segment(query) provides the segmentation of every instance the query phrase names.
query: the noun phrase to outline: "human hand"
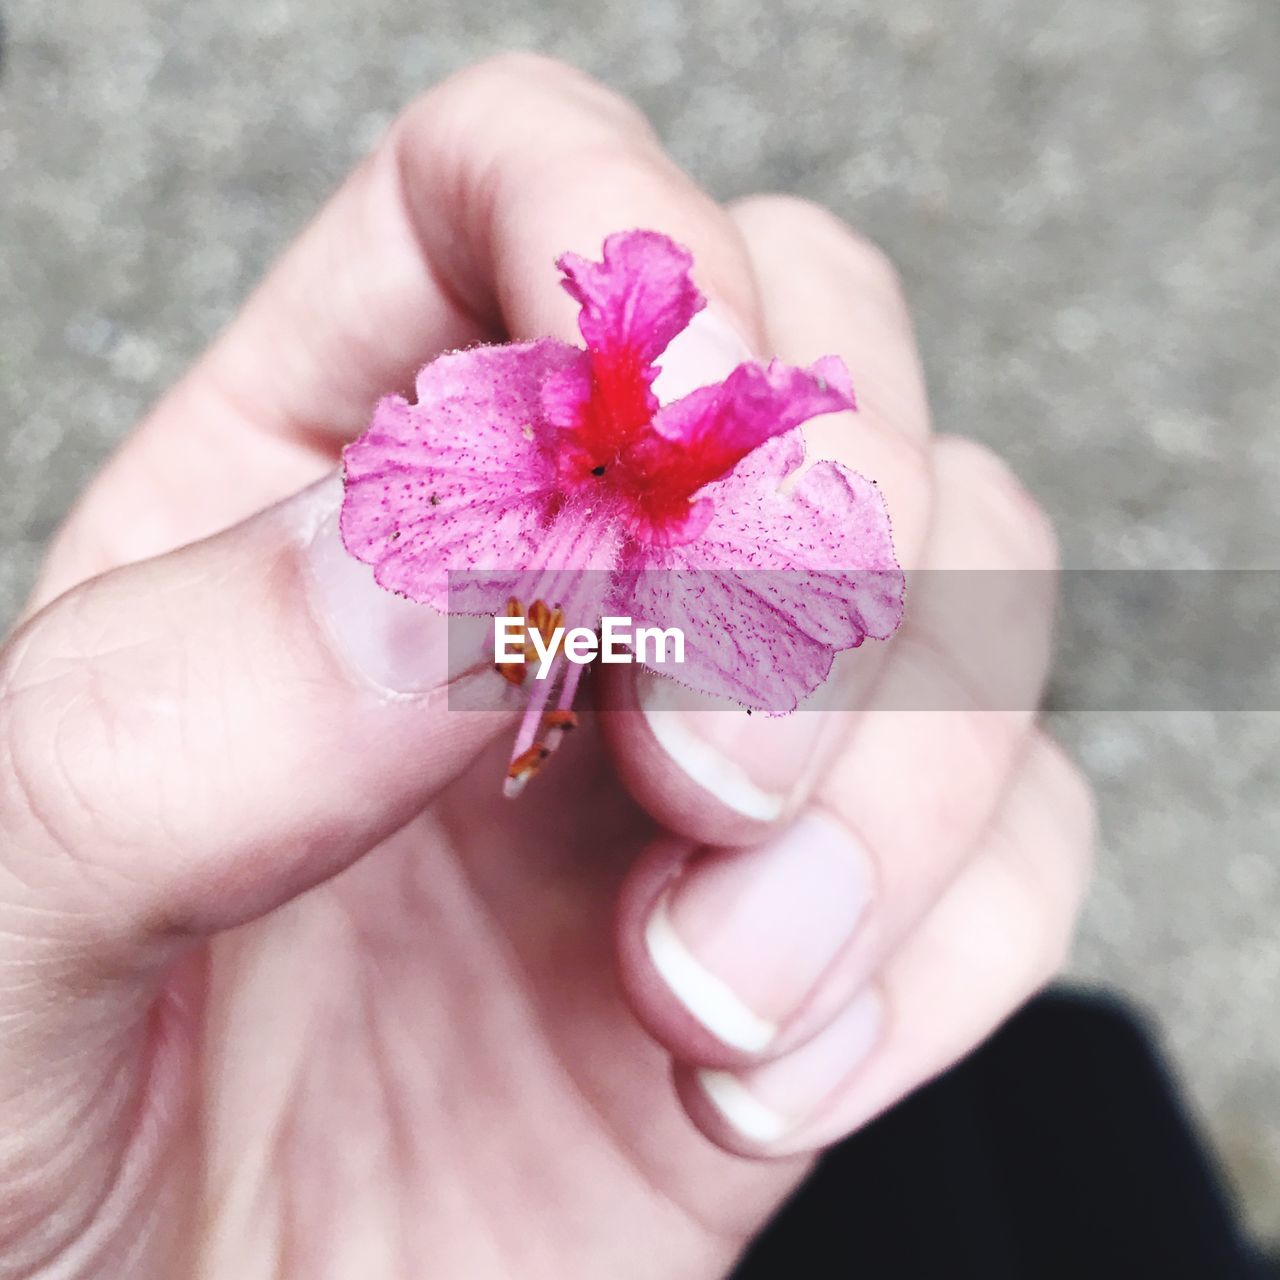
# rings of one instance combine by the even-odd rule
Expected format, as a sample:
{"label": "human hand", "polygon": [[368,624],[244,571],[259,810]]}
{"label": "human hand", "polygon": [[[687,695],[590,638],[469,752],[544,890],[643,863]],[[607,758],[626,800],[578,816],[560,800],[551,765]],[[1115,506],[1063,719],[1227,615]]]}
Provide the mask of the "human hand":
{"label": "human hand", "polygon": [[[0,1277],[596,1277],[701,1277],[721,1273],[806,1171],[813,1151],[853,1130],[974,1046],[1053,971],[1065,949],[1085,879],[1092,821],[1083,783],[1023,711],[899,712],[896,691],[955,652],[946,617],[912,606],[859,715],[806,713],[784,720],[635,709],[631,669],[600,683],[601,710],[515,805],[497,799],[512,721],[496,678],[478,675],[474,712],[448,707],[440,621],[377,590],[335,542],[336,459],[381,392],[405,386],[433,353],[481,339],[574,332],[549,264],[565,248],[593,254],[610,230],[653,226],[689,246],[713,310],[664,361],[669,392],[718,378],[753,349],[799,363],[836,351],[852,368],[863,412],[812,424],[810,446],[880,481],[907,567],[1049,570],[1054,548],[1043,519],[1002,466],[975,445],[929,437],[923,389],[900,291],[882,257],[817,208],[769,197],[719,209],[675,169],[632,109],[578,73],[522,56],[469,70],[411,107],[201,361],[147,418],[88,491],[53,547],[30,613],[0,664]],[[1027,709],[1043,679],[1050,615],[1046,599],[1028,641]]]}

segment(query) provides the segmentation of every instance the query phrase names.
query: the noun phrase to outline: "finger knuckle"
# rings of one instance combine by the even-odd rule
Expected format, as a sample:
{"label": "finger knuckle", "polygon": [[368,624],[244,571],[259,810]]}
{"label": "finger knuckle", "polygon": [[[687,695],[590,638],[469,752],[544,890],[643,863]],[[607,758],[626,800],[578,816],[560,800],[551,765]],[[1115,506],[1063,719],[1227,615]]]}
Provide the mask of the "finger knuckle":
{"label": "finger knuckle", "polygon": [[827,207],[803,197],[784,193],[762,193],[739,199],[732,207],[736,216],[754,232],[790,245],[793,249],[821,256],[842,273],[854,277],[860,288],[891,300],[906,313],[905,291],[901,274],[891,257],[882,247],[850,226]]}
{"label": "finger knuckle", "polygon": [[1076,913],[1076,902],[1060,892],[1059,877],[1015,855],[1005,862],[1003,869],[1007,885],[1006,956],[1004,962],[1005,972],[1015,975],[1019,995],[1026,996],[1037,990],[1059,973],[1068,960],[1074,936]]}
{"label": "finger knuckle", "polygon": [[1078,918],[1078,902],[1075,898],[1059,897],[1047,908],[1044,915],[1045,925],[1039,947],[1038,985],[1042,985],[1057,976],[1068,963],[1073,949]]}
{"label": "finger knuckle", "polygon": [[651,128],[646,117],[629,99],[573,66],[550,57],[530,52],[508,52],[489,58],[459,72],[423,96],[408,111],[414,120],[458,117],[475,122],[500,118],[505,122],[543,129],[555,124],[557,135],[565,132],[566,117],[606,124],[617,130],[651,135]]}
{"label": "finger knuckle", "polygon": [[[0,672],[0,752],[0,822],[11,846],[30,847],[33,834],[40,836],[40,843],[70,851],[79,843],[71,833],[81,824],[73,819],[79,804],[80,789],[73,783],[62,748],[64,715],[55,709],[65,702],[63,692],[43,682],[35,684],[22,657],[7,657]],[[56,716],[56,729],[50,715]]]}
{"label": "finger knuckle", "polygon": [[804,197],[784,192],[760,192],[736,199],[731,206],[732,211],[744,220],[768,230],[800,230],[809,225],[815,225],[821,230],[826,231],[824,224],[834,223],[842,227],[837,218],[826,207]]}
{"label": "finger knuckle", "polygon": [[929,502],[932,498],[935,486],[935,477],[933,461],[927,444],[907,433],[891,429],[879,416],[869,416],[868,420],[877,434],[878,458],[881,468],[875,474],[875,481],[884,486],[887,499],[899,494],[916,494],[921,502]]}
{"label": "finger knuckle", "polygon": [[0,822],[11,848],[35,849],[49,874],[73,864],[80,880],[94,868],[98,853],[130,837],[112,825],[111,772],[131,741],[121,694],[99,659],[90,630],[95,624],[82,616],[88,589],[80,588],[31,624],[20,641],[0,655]]}
{"label": "finger knuckle", "polygon": [[1015,564],[1024,568],[1050,571],[1060,567],[1060,553],[1056,531],[1048,514],[1005,460],[983,443],[956,436],[939,438],[936,454],[938,468],[968,500],[977,504],[991,526],[998,531]]}
{"label": "finger knuckle", "polygon": [[510,104],[513,98],[563,94],[579,75],[571,66],[532,52],[512,51],[499,54],[473,64],[459,71],[441,83],[427,98],[440,103],[454,102],[488,104],[494,101]]}
{"label": "finger knuckle", "polygon": [[429,190],[433,202],[455,208],[459,220],[488,228],[505,192],[534,173],[541,192],[578,177],[586,164],[597,178],[604,165],[627,163],[634,169],[663,170],[672,168],[647,120],[629,101],[576,69],[536,54],[505,54],[463,70],[413,101],[395,120],[368,164],[390,182],[418,235],[425,237],[432,220],[414,195]]}
{"label": "finger knuckle", "polygon": [[1058,745],[1042,733],[1036,733],[1024,765],[1021,818],[1003,833],[1002,868],[1011,892],[1015,895],[1014,912],[1026,924],[1021,943],[1029,958],[1028,971],[1037,984],[1057,974],[1070,955],[1080,908],[1088,885],[1093,843],[1093,798],[1087,781]]}
{"label": "finger knuckle", "polygon": [[899,268],[886,250],[873,241],[850,228],[833,215],[828,213],[820,223],[826,230],[832,244],[846,265],[847,269],[867,292],[877,295],[891,305],[895,311],[906,314],[908,309],[905,285]]}
{"label": "finger knuckle", "polygon": [[926,954],[943,957],[1004,1008],[1022,1000],[1049,980],[1063,964],[1070,936],[1070,915],[1046,892],[1043,880],[1030,873],[1022,851],[1012,841],[1002,840],[999,845],[988,846],[981,857],[965,869],[954,888],[944,896],[924,925],[925,936],[931,943]]}
{"label": "finger knuckle", "polygon": [[1083,771],[1057,741],[1043,733],[1038,735],[1035,749],[1041,774],[1041,784],[1055,818],[1055,824],[1061,838],[1066,862],[1072,873],[1078,896],[1082,896],[1091,874],[1096,856],[1098,819],[1096,797],[1091,783]]}

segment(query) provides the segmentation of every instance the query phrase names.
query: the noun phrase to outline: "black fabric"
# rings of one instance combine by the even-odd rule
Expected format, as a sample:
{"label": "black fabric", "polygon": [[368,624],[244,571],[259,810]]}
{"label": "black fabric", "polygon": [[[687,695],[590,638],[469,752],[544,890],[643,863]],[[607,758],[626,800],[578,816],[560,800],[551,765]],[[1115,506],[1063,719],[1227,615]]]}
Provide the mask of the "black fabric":
{"label": "black fabric", "polygon": [[1191,1125],[1150,1038],[1131,1015],[1110,1001],[1071,994],[1049,994],[1031,1003],[974,1056],[829,1153],[733,1272],[733,1280],[844,1277],[874,1280],[1260,1280],[1275,1274],[1243,1243],[1218,1175]]}

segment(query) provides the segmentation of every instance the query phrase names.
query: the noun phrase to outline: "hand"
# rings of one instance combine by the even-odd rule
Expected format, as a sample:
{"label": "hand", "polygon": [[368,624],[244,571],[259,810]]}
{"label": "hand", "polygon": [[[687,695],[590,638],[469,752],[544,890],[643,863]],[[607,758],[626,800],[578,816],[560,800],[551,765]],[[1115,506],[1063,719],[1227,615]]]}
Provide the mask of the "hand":
{"label": "hand", "polygon": [[[512,722],[492,673],[469,677],[494,710],[449,709],[438,620],[379,591],[335,543],[336,460],[380,392],[403,387],[434,352],[483,339],[575,332],[550,266],[561,250],[594,253],[610,230],[654,226],[691,247],[712,311],[664,362],[671,386],[715,380],[752,349],[800,364],[834,351],[851,366],[864,411],[814,424],[810,444],[881,482],[905,566],[1051,569],[1055,551],[1044,519],[1000,463],[972,444],[930,437],[920,374],[899,287],[881,256],[813,206],[768,196],[720,209],[671,164],[634,110],[580,74],[522,56],[468,70],[414,105],[289,252],[228,331],[136,431],[87,492],[53,547],[28,618],[2,653],[0,707],[0,1277],[235,1277],[704,1277],[721,1273],[803,1175],[815,1150],[846,1135],[970,1049],[1054,971],[1064,953],[1085,881],[1092,820],[1085,786],[1025,711],[900,712],[901,692],[930,663],[964,686],[947,614],[920,600],[856,716],[809,712],[785,720],[633,709],[646,686],[620,667],[599,688],[602,710],[514,805],[498,799]],[[1051,604],[1044,600],[1030,626],[1024,707],[1042,683]]]}

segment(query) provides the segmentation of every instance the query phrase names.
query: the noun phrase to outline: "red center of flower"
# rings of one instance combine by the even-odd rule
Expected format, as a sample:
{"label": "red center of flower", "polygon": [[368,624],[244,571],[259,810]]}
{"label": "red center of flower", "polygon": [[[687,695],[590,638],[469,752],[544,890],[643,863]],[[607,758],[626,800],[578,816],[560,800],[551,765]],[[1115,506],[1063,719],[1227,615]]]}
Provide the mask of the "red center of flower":
{"label": "red center of flower", "polygon": [[583,404],[580,422],[576,433],[578,449],[593,473],[600,467],[608,468],[626,454],[630,446],[647,431],[658,402],[650,390],[645,366],[636,352],[631,347],[620,347],[612,350],[591,352],[592,391],[589,399]]}
{"label": "red center of flower", "polygon": [[562,438],[559,460],[559,479],[566,492],[590,492],[591,488],[603,489],[623,502],[647,537],[676,535],[688,516],[692,494],[733,467],[748,450],[727,448],[722,440],[712,438],[678,441],[667,439],[653,428],[653,418],[660,405],[649,387],[654,371],[632,348],[619,346],[590,352],[591,388],[589,396],[580,403],[576,420]]}

